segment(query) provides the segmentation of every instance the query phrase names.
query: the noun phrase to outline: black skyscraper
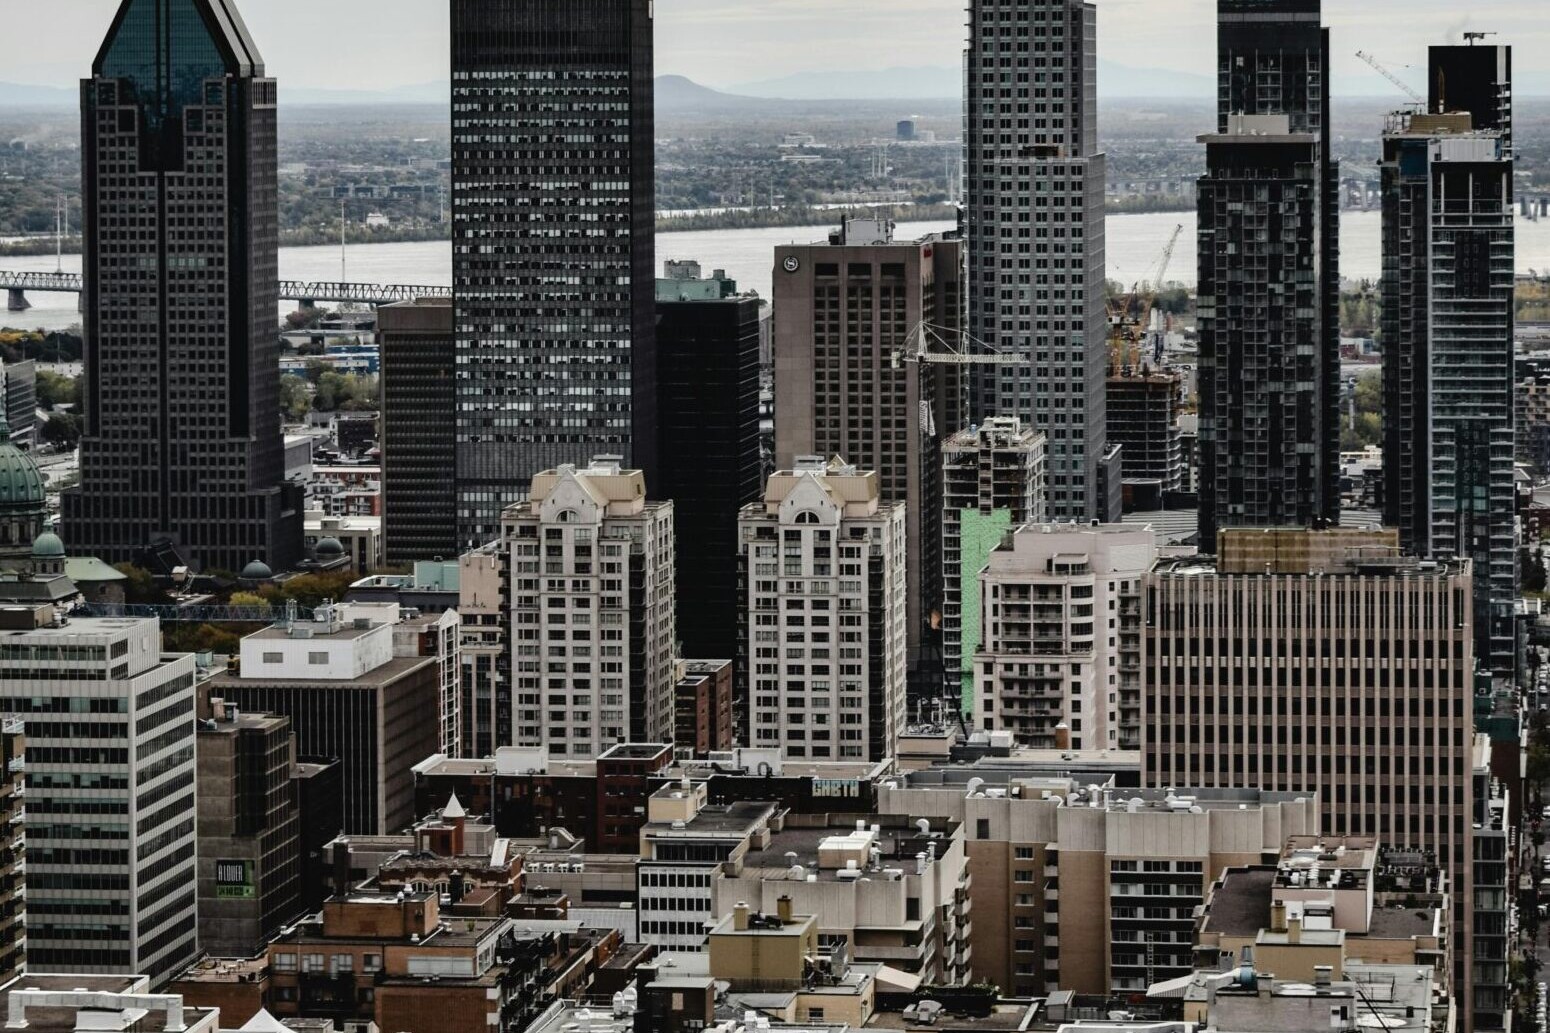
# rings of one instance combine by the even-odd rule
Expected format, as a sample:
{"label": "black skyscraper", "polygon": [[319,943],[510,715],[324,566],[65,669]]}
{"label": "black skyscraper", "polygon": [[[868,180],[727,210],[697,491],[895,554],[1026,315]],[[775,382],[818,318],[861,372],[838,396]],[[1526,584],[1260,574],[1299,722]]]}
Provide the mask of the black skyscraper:
{"label": "black skyscraper", "polygon": [[1200,548],[1213,551],[1218,527],[1306,525],[1338,519],[1339,376],[1338,275],[1339,171],[1329,149],[1329,47],[1318,0],[1219,0],[1218,132],[1206,137],[1208,173],[1199,181],[1200,485]]}
{"label": "black skyscraper", "polygon": [[276,89],[231,0],[123,0],[82,91],[87,429],[81,445],[81,485],[64,498],[65,529],[75,549],[118,562],[152,541],[172,541],[186,558],[203,567],[239,570],[255,558],[282,570],[301,556],[300,491],[284,482],[278,398],[276,144]]}
{"label": "black skyscraper", "polygon": [[452,308],[448,299],[424,298],[378,308],[378,339],[380,352],[382,485],[384,553],[388,566],[405,566],[419,560],[452,559],[459,555],[453,506],[456,437],[452,416],[456,409]]}
{"label": "black skyscraper", "polygon": [[585,465],[594,454],[617,454],[646,473],[648,488],[656,498],[654,347],[654,182],[651,0],[452,0],[453,271],[457,375],[457,526],[460,545],[478,544],[499,537],[501,508],[525,497],[533,474],[567,463]]}
{"label": "black skyscraper", "polygon": [[658,302],[657,363],[660,477],[647,487],[652,496],[675,502],[677,630],[685,657],[729,660],[737,656],[738,595],[736,565],[725,561],[737,555],[738,515],[742,506],[762,499],[763,476],[759,439],[759,301],[751,296],[720,299]]}

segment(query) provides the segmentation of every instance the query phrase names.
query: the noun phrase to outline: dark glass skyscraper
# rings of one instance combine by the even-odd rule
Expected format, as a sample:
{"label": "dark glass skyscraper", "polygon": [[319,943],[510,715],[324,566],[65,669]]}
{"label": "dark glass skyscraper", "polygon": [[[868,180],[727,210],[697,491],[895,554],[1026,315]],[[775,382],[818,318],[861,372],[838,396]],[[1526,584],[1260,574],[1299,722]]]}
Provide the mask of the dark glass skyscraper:
{"label": "dark glass skyscraper", "polygon": [[149,542],[171,541],[187,559],[203,567],[239,570],[256,558],[281,571],[301,556],[301,493],[284,481],[278,398],[276,142],[276,89],[231,0],[123,0],[82,91],[87,427],[81,446],[81,485],[64,497],[65,530],[75,548],[111,561],[126,560]]}
{"label": "dark glass skyscraper", "polygon": [[1198,189],[1200,452],[1200,549],[1213,552],[1219,528],[1231,526],[1307,526],[1338,519],[1339,377],[1338,275],[1339,170],[1330,153],[1328,32],[1321,24],[1320,0],[1218,0],[1218,123],[1216,133],[1205,137],[1208,170]]}
{"label": "dark glass skyscraper", "polygon": [[1511,140],[1511,49],[1497,46],[1448,46],[1431,48],[1429,112],[1391,115],[1383,143],[1383,281],[1385,521],[1399,528],[1404,547],[1434,559],[1474,559],[1476,656],[1498,673],[1511,673],[1515,663],[1515,614],[1518,585],[1514,473],[1514,191]]}
{"label": "dark glass skyscraper", "polygon": [[525,497],[532,475],[568,463],[584,466],[593,454],[617,454],[655,485],[653,64],[651,0],[452,0],[453,283],[457,385],[456,456],[458,541],[463,547],[499,537],[501,508]]}
{"label": "dark glass skyscraper", "polygon": [[1119,519],[1120,458],[1106,443],[1105,165],[1097,134],[1097,9],[1082,0],[970,0],[966,61],[965,146],[968,327],[975,349],[1026,355],[1027,364],[975,369],[971,378],[970,421],[1017,416],[1047,434],[1049,515],[1056,520]]}

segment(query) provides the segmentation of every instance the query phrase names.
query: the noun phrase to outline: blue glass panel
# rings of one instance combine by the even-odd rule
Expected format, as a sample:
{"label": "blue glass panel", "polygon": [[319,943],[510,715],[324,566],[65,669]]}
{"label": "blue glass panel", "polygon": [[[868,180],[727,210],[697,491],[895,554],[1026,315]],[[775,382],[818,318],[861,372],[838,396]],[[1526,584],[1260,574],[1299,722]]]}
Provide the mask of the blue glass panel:
{"label": "blue glass panel", "polygon": [[101,75],[130,80],[148,125],[154,127],[166,118],[177,116],[186,105],[203,103],[203,81],[226,74],[227,64],[199,9],[199,0],[133,0],[105,54]]}

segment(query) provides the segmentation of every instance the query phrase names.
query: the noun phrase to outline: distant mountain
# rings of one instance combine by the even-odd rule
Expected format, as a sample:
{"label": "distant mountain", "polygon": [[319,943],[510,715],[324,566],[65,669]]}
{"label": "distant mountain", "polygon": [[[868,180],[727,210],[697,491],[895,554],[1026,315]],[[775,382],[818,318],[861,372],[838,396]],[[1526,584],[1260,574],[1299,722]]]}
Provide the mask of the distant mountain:
{"label": "distant mountain", "polygon": [[795,100],[888,100],[958,98],[962,91],[962,72],[954,67],[928,66],[915,68],[898,67],[879,70],[849,70],[841,69],[797,73],[778,78],[740,84],[731,88],[738,94],[755,97]]}
{"label": "distant mountain", "polygon": [[654,102],[656,110],[669,112],[724,111],[760,106],[761,100],[726,93],[709,88],[681,75],[664,75],[656,77],[654,85]]}
{"label": "distant mountain", "polygon": [[308,105],[450,104],[450,81],[443,80],[431,82],[374,90],[306,88],[287,88],[283,80],[280,85],[280,98],[282,103]]}
{"label": "distant mountain", "polygon": [[79,93],[74,89],[0,82],[0,106],[15,107],[73,107],[79,105]]}
{"label": "distant mountain", "polygon": [[1135,67],[1104,60],[1100,58],[1098,62],[1098,86],[1100,96],[1122,98],[1201,98],[1215,100],[1215,80],[1209,76],[1148,67]]}

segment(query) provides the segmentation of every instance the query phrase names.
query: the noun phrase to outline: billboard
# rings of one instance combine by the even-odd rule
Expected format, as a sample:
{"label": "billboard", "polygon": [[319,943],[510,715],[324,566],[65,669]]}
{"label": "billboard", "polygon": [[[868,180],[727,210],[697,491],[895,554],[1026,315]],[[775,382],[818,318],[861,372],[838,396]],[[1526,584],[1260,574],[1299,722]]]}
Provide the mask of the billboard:
{"label": "billboard", "polygon": [[216,863],[216,899],[252,899],[257,895],[254,879],[254,864],[253,860],[219,859]]}

